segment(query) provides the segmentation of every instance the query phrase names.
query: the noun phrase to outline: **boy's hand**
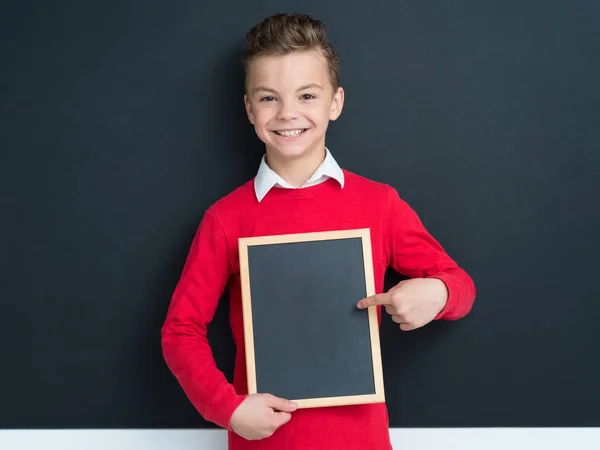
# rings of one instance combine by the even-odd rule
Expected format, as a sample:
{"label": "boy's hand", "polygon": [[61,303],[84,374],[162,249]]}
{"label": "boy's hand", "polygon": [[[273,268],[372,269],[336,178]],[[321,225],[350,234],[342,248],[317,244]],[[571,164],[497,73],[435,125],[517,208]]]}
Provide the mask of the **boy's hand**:
{"label": "boy's hand", "polygon": [[387,313],[391,315],[392,320],[400,325],[401,330],[407,331],[422,327],[434,319],[445,307],[448,297],[448,292],[444,282],[434,278],[416,278],[400,282],[386,293],[379,294],[362,299],[358,302],[357,307],[361,309],[377,305],[384,305]]}
{"label": "boy's hand", "polygon": [[291,414],[298,406],[287,400],[276,397],[270,394],[252,394],[245,399],[234,412],[230,421],[230,426],[235,433],[248,440],[259,440],[270,436],[280,427],[286,423],[291,419]]}

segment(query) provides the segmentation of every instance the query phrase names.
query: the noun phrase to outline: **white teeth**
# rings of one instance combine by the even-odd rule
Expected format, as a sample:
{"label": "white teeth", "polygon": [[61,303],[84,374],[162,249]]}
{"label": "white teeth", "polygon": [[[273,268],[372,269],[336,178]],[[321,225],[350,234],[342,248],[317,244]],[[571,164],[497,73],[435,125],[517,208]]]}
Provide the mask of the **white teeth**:
{"label": "white teeth", "polygon": [[290,130],[280,131],[276,131],[277,134],[288,137],[292,137],[300,135],[304,130],[302,129],[299,129],[295,130]]}

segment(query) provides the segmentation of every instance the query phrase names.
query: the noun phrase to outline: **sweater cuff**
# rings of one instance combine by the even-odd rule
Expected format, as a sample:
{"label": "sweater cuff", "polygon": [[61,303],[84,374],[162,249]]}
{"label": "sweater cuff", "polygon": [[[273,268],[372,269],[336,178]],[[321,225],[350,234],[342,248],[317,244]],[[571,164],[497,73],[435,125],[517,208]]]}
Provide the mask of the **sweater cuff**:
{"label": "sweater cuff", "polygon": [[446,304],[442,310],[435,316],[433,320],[438,320],[443,319],[454,312],[458,304],[459,297],[458,294],[458,290],[453,281],[453,277],[446,273],[441,272],[427,278],[433,278],[441,280],[445,285],[448,292],[448,296]]}
{"label": "sweater cuff", "polygon": [[217,425],[230,431],[232,431],[230,424],[231,417],[240,404],[246,399],[247,395],[238,395],[235,391],[233,385],[229,384],[218,392],[213,399],[211,403],[210,418],[208,419]]}

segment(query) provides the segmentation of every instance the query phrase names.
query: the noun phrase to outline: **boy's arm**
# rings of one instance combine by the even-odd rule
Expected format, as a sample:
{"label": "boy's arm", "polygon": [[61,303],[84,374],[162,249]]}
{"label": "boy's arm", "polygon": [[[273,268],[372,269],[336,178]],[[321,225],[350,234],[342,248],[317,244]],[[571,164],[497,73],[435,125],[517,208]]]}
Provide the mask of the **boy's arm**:
{"label": "boy's arm", "polygon": [[426,230],[417,214],[406,202],[401,199],[394,188],[390,188],[388,200],[389,247],[391,252],[390,257],[390,265],[398,272],[411,278],[437,278],[444,282],[448,291],[448,297],[446,305],[434,319],[456,320],[466,315],[471,309],[475,299],[476,291],[472,278],[449,257],[442,247]]}
{"label": "boy's arm", "polygon": [[162,350],[166,363],[180,384],[190,401],[204,418],[224,428],[230,429],[230,418],[234,411],[247,396],[237,394],[222,372],[217,367],[207,337],[207,326],[212,321],[219,300],[223,293],[230,274],[230,258],[225,231],[211,207],[205,214],[199,226],[191,247],[181,278],[174,292],[162,330]]}

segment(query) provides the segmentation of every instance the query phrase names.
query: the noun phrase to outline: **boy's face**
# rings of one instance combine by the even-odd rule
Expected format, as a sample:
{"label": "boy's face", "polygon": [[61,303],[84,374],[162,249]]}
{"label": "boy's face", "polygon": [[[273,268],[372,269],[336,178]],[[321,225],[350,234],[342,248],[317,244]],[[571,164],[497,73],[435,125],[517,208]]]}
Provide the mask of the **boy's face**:
{"label": "boy's face", "polygon": [[276,159],[294,159],[324,150],[325,136],[329,121],[337,119],[342,110],[344,95],[343,89],[339,88],[334,92],[330,79],[326,61],[319,51],[294,52],[281,56],[262,56],[253,61],[249,69],[247,92],[244,98],[249,121],[254,125],[258,137],[265,143],[268,157]]}

